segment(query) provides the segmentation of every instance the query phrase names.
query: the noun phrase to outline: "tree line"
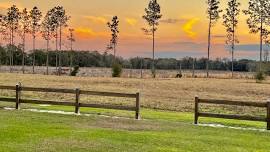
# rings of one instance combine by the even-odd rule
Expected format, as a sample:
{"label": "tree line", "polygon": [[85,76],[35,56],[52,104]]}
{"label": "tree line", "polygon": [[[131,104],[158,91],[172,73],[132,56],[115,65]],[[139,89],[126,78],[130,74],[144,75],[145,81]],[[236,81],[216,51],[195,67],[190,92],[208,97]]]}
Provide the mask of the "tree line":
{"label": "tree line", "polygon": [[[68,22],[71,18],[62,6],[56,6],[49,10],[45,15],[36,7],[34,7],[30,10],[24,9],[20,11],[16,4],[7,9],[7,13],[0,15],[0,33],[7,44],[3,52],[9,58],[3,57],[0,58],[6,58],[0,63],[5,63],[9,62],[10,70],[12,73],[12,66],[21,59],[22,70],[24,73],[24,65],[31,63],[33,67],[33,74],[35,71],[35,65],[40,65],[40,56],[45,54],[46,58],[42,60],[42,65],[46,65],[48,75],[48,66],[56,66],[60,75],[62,66],[68,62],[70,67],[78,63],[75,58],[78,57],[92,59],[94,53],[101,55],[97,52],[74,51],[72,46],[75,41],[74,33],[74,29],[69,28],[69,35],[65,38],[70,42],[69,45],[70,49],[68,53],[62,49],[63,45],[63,30],[68,27]],[[248,0],[248,8],[245,10],[240,10],[240,4],[239,0],[228,0],[224,15],[222,15],[223,10],[220,9],[220,0],[207,0],[207,16],[209,20],[208,31],[208,36],[207,59],[203,58],[198,61],[205,61],[197,65],[199,69],[202,64],[207,72],[207,76],[209,76],[209,69],[215,69],[214,62],[210,60],[212,37],[212,29],[220,18],[223,17],[223,24],[227,33],[227,39],[225,43],[231,48],[231,69],[222,64],[225,68],[222,69],[230,69],[233,77],[233,71],[239,69],[237,66],[238,61],[235,60],[235,45],[240,42],[237,37],[237,29],[241,12],[249,17],[246,22],[252,34],[260,33],[260,55],[259,70],[262,71],[263,51],[263,44],[269,45],[270,41],[269,39],[270,13],[270,1],[262,0]],[[161,11],[161,7],[157,0],[149,0],[148,6],[145,9],[145,14],[141,17],[147,22],[148,27],[142,29],[146,35],[151,35],[152,39],[152,50],[151,69],[154,78],[155,76],[155,69],[163,67],[165,66],[160,63],[167,61],[165,67],[171,62],[173,62],[173,59],[155,59],[155,34],[158,29],[159,22],[162,17]],[[113,50],[113,59],[109,59],[111,60],[109,65],[115,64],[117,61],[123,63],[128,63],[132,65],[132,59],[128,60],[129,62],[117,56],[117,49],[119,29],[119,20],[118,16],[113,16],[112,21],[107,23],[107,25],[110,29],[111,33],[111,39],[104,54],[108,56],[108,51]],[[46,49],[42,50],[36,50],[36,38],[40,32],[42,37],[47,43]],[[28,53],[26,53],[25,46],[26,35],[32,35],[33,45],[32,50]],[[50,42],[54,39],[55,43],[55,50],[49,51]],[[15,40],[16,35],[22,40],[17,46]],[[82,66],[91,65],[91,63],[80,63]],[[21,55],[16,54],[16,50],[21,50]],[[87,62],[96,62],[91,60],[90,60]],[[81,55],[83,54],[88,54],[85,56]],[[218,61],[218,63],[223,63],[223,62]]]}
{"label": "tree line", "polygon": [[[66,50],[62,50],[61,55],[61,63],[63,67],[70,67],[70,59],[72,56],[73,65],[77,65],[80,67],[97,67],[110,68],[113,62],[116,62],[120,64],[125,68],[136,69],[152,69],[153,59],[149,58],[134,57],[129,59],[125,59],[120,57],[116,57],[112,54],[106,53],[108,52],[101,53],[97,51],[82,51],[78,50],[74,51]],[[46,66],[47,62],[47,59],[49,59],[48,64],[53,67],[57,67],[56,59],[58,52],[56,51],[49,51],[47,54],[47,50],[42,50],[38,49],[34,52],[26,53],[22,54],[22,46],[18,47],[14,46],[13,52],[14,56],[13,64],[17,66],[21,66],[23,61],[22,60],[24,55],[24,60],[26,66],[31,66],[32,64],[33,55],[35,54],[36,58],[36,66]],[[158,58],[154,60],[154,64],[156,65],[156,69],[167,69],[172,70],[189,69],[193,69],[200,70],[204,70],[206,66],[207,62],[207,58],[199,58],[185,57],[181,59],[169,58]],[[257,61],[245,59],[234,61],[234,67],[235,71],[244,72],[254,72],[259,64]],[[228,71],[232,70],[231,64],[231,60],[224,58],[218,58],[214,60],[210,60],[209,67],[213,70],[219,70]],[[8,54],[9,52],[7,47],[0,47],[0,64],[8,66],[9,64],[9,58]],[[265,57],[264,64],[269,66],[269,59]]]}
{"label": "tree line", "polygon": [[[47,47],[46,49],[47,53],[45,62],[47,67],[47,73],[48,75],[49,57],[49,47],[51,39],[55,39],[55,65],[61,70],[62,63],[61,63],[63,40],[63,30],[68,26],[68,22],[70,18],[67,14],[65,9],[61,6],[56,6],[51,9],[44,15],[36,6],[29,10],[25,8],[21,11],[16,5],[12,5],[11,7],[7,9],[6,14],[0,14],[0,33],[2,38],[6,44],[6,54],[9,58],[10,73],[12,72],[12,68],[15,63],[13,63],[19,60],[13,57],[18,57],[17,51],[19,47],[21,51],[20,61],[21,59],[22,70],[24,73],[24,68],[25,62],[30,62],[28,57],[26,61],[26,52],[25,47],[26,39],[27,35],[31,35],[32,39],[32,49],[30,53],[31,55],[32,72],[35,73],[35,66],[37,61],[36,56],[37,58],[36,40],[38,35],[41,34],[43,39],[47,42]],[[69,29],[70,35],[67,39],[71,41],[71,43],[75,40],[72,33],[73,29],[71,28]],[[16,45],[15,40],[16,38],[21,40]],[[70,48],[72,49],[72,43]]]}
{"label": "tree line", "polygon": [[[226,30],[226,35],[227,39],[225,43],[231,48],[231,66],[232,76],[233,78],[234,66],[234,58],[235,44],[239,43],[237,36],[237,31],[239,20],[240,13],[241,13],[239,0],[228,0],[227,6],[223,15],[220,14],[224,11],[220,7],[220,0],[207,0],[207,17],[209,21],[208,28],[208,37],[207,58],[206,65],[207,77],[209,77],[210,55],[211,51],[212,35],[212,29],[221,17],[222,16],[223,18],[223,24]],[[244,15],[248,16],[246,22],[250,30],[250,33],[255,34],[260,33],[260,54],[259,71],[262,71],[263,49],[263,44],[268,45],[269,48],[270,42],[269,36],[270,32],[269,30],[270,22],[270,0],[249,0],[247,9],[242,11]],[[149,29],[142,28],[147,35],[152,35],[153,45],[153,54],[152,61],[153,59],[152,69],[153,77],[155,77],[155,33],[159,24],[159,20],[160,20],[162,16],[161,12],[161,8],[157,0],[150,0],[147,8],[145,8],[145,15],[143,15],[143,19],[145,19],[150,27]]]}

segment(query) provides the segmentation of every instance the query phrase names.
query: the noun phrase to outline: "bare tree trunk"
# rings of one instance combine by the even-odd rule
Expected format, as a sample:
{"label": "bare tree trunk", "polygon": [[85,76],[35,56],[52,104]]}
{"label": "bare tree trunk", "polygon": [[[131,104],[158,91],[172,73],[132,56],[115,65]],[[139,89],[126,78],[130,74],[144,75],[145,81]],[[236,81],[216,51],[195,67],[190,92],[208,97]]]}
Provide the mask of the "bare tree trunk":
{"label": "bare tree trunk", "polygon": [[180,73],[178,74],[182,74],[182,64],[180,60],[179,71]]}
{"label": "bare tree trunk", "polygon": [[[232,66],[231,64],[232,68],[232,78],[234,78],[234,56],[235,42],[235,19],[233,15],[233,35],[232,48]],[[233,12],[234,14],[234,9]]]}
{"label": "bare tree trunk", "polygon": [[73,51],[72,53],[73,49],[72,39],[71,41],[71,45],[70,58],[70,74],[72,72],[73,60]]}
{"label": "bare tree trunk", "polygon": [[55,48],[56,46],[56,53],[55,51],[56,56],[55,65],[56,69],[56,73],[58,73],[58,30],[56,29],[55,43],[56,44]]}
{"label": "bare tree trunk", "polygon": [[114,59],[113,64],[116,64],[116,46],[117,45],[113,44],[114,56],[114,57],[113,61]]}
{"label": "bare tree trunk", "polygon": [[36,37],[34,32],[33,34],[33,61],[32,65],[33,63],[32,68],[32,72],[34,75],[35,71],[35,55],[36,51],[35,48],[36,50],[35,45],[35,41]]}
{"label": "bare tree trunk", "polygon": [[263,45],[262,47],[263,41],[263,23],[262,16],[261,16],[260,31],[260,55],[259,70],[261,73],[262,69],[262,55]]}
{"label": "bare tree trunk", "polygon": [[11,38],[12,42],[12,45],[11,49],[12,47],[11,51],[12,49],[11,54],[11,71],[13,71],[14,61],[13,57],[14,59],[14,51],[13,53],[14,49],[13,51],[14,47],[14,30],[12,30],[12,38],[11,36],[12,40]]}
{"label": "bare tree trunk", "polygon": [[207,72],[207,78],[209,78],[209,67],[210,55],[211,41],[211,26],[212,24],[211,15],[210,13],[209,22],[208,37],[208,55],[206,68]]}
{"label": "bare tree trunk", "polygon": [[152,51],[153,49],[152,56],[152,74],[153,78],[156,78],[155,61],[155,27],[153,24],[152,34],[153,38],[151,39],[153,40],[152,43]]}
{"label": "bare tree trunk", "polygon": [[12,47],[11,49],[12,43],[12,31],[10,28],[10,36],[9,34],[10,38],[9,42],[10,40],[9,45],[10,43],[9,50],[9,60],[10,68],[9,66],[10,72],[11,74],[12,70]]}
{"label": "bare tree trunk", "polygon": [[47,49],[46,62],[46,75],[49,75],[49,40],[47,40]]}
{"label": "bare tree trunk", "polygon": [[194,79],[195,75],[195,59],[193,57],[192,67],[193,71],[192,69],[192,76]]}
{"label": "bare tree trunk", "polygon": [[70,64],[69,68],[70,70],[70,74],[72,72],[73,60],[73,55],[71,51],[70,56]]}
{"label": "bare tree trunk", "polygon": [[59,57],[58,55],[59,61],[58,60],[59,65],[59,77],[61,75],[62,71],[61,55],[62,51],[62,28],[60,24],[60,30],[59,28],[60,32],[59,43]]}
{"label": "bare tree trunk", "polygon": [[25,32],[24,30],[23,37],[23,44],[22,57],[22,71],[24,75],[25,72],[25,53],[24,55],[25,51]]}
{"label": "bare tree trunk", "polygon": [[141,80],[143,77],[143,63],[144,65],[143,59],[141,59]]}

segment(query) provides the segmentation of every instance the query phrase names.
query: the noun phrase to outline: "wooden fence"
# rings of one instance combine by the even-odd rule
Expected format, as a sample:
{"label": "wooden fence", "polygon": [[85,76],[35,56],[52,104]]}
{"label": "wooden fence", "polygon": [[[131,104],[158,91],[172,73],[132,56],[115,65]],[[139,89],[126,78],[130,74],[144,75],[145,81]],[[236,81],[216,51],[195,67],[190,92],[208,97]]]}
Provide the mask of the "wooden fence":
{"label": "wooden fence", "polygon": [[[270,130],[270,102],[250,102],[234,101],[218,100],[204,99],[200,99],[197,97],[195,97],[195,112],[194,117],[195,115],[194,122],[196,124],[198,124],[198,121],[199,117],[206,117],[219,118],[230,119],[243,120],[256,121],[267,122],[267,130]],[[267,110],[266,117],[260,117],[241,115],[235,115],[221,114],[207,113],[203,112],[199,112],[199,104],[207,104],[226,105],[244,106],[253,107],[266,108]]]}
{"label": "wooden fence", "polygon": [[[45,88],[23,87],[19,84],[15,85],[17,86],[0,86],[0,89],[5,90],[12,90],[16,91],[16,98],[0,97],[0,101],[7,102],[15,102],[16,104],[16,109],[19,109],[21,103],[40,104],[59,105],[70,106],[74,106],[75,108],[75,113],[79,114],[79,108],[82,107],[100,108],[109,109],[124,110],[131,111],[135,111],[135,119],[139,119],[140,115],[140,95],[139,93],[133,94],[121,93],[107,92],[87,91],[78,89],[80,88],[72,89],[66,89],[46,88]],[[134,106],[128,106],[108,105],[94,104],[80,103],[80,95],[83,95],[87,95],[102,96],[113,97],[134,98],[136,101]],[[69,102],[65,101],[61,102],[57,101],[51,101],[32,99],[22,99],[21,96],[21,92],[23,91],[40,92],[53,93],[57,93],[74,94],[75,96],[75,101],[73,102]]]}

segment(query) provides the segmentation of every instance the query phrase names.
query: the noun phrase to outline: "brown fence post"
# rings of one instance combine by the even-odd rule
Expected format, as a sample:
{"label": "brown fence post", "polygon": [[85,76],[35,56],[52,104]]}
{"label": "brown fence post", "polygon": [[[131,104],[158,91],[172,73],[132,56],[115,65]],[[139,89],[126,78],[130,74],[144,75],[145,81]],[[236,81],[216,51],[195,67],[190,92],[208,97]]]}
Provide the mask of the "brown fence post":
{"label": "brown fence post", "polygon": [[196,96],[195,99],[195,106],[194,119],[194,124],[198,124],[198,120],[199,114],[198,116],[199,110],[199,97]]}
{"label": "brown fence post", "polygon": [[267,130],[270,130],[270,102],[267,102]]}
{"label": "brown fence post", "polygon": [[135,119],[137,119],[137,121],[140,117],[140,93],[136,93],[136,110]]}
{"label": "brown fence post", "polygon": [[19,82],[17,85],[16,83],[16,109],[17,109],[21,108],[19,107],[20,103],[20,98],[21,86]]}
{"label": "brown fence post", "polygon": [[76,96],[75,94],[76,98],[75,107],[75,113],[78,114],[79,112],[79,105],[80,107],[79,101],[80,93],[80,89],[78,88],[76,88],[75,92]]}

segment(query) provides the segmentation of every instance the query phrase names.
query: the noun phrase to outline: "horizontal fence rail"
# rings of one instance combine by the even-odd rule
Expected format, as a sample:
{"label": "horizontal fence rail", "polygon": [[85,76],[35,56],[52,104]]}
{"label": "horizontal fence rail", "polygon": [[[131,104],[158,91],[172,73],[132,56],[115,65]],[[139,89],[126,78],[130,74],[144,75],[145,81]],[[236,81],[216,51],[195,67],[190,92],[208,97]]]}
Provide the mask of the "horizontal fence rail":
{"label": "horizontal fence rail", "polygon": [[[257,121],[266,122],[267,124],[267,130],[270,130],[270,102],[252,102],[234,101],[222,100],[204,99],[199,99],[199,97],[195,97],[195,107],[194,120],[194,124],[198,124],[198,121],[199,117],[205,117],[220,118],[229,119],[242,120]],[[223,105],[242,106],[252,107],[265,108],[267,109],[266,117],[259,117],[242,115],[238,115],[220,114],[210,113],[200,112],[199,109],[199,105],[201,104],[208,104]]]}
{"label": "horizontal fence rail", "polygon": [[[20,84],[20,83],[15,86],[0,86],[0,90],[12,90],[16,91],[16,98],[0,97],[0,101],[5,102],[15,102],[16,104],[16,109],[19,109],[21,103],[38,104],[60,105],[67,106],[74,106],[75,108],[75,113],[79,114],[79,108],[81,107],[100,108],[107,109],[124,110],[131,111],[135,111],[135,119],[139,119],[140,115],[140,95],[139,93],[133,94],[124,93],[106,92],[90,91],[80,90],[79,88],[73,89],[67,89],[45,88],[23,87]],[[80,103],[80,95],[83,95],[87,95],[100,96],[113,97],[134,98],[136,102],[135,102],[134,106],[126,106],[114,105],[110,105],[92,104]],[[65,101],[61,102],[55,101],[49,101],[37,99],[22,99],[21,96],[21,92],[23,91],[40,92],[53,93],[57,93],[74,94],[75,96],[75,102],[71,102]]]}

